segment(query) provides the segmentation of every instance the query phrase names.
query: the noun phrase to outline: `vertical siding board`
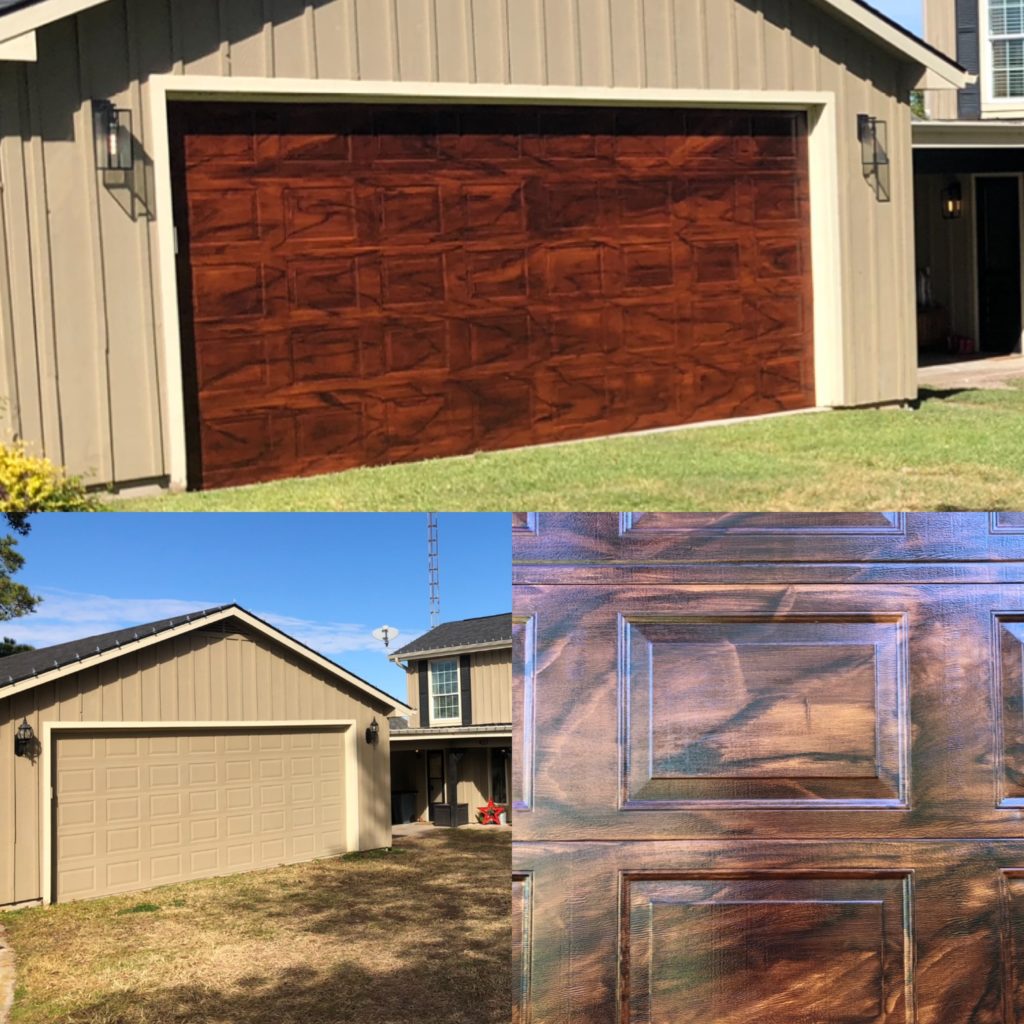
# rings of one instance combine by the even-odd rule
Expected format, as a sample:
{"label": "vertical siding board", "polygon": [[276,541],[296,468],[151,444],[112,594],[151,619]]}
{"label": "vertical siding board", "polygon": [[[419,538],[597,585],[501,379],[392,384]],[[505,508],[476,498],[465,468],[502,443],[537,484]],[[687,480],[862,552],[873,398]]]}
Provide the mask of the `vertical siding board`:
{"label": "vertical siding board", "polygon": [[704,0],[674,0],[676,83],[681,88],[700,88],[708,85]]}
{"label": "vertical siding board", "polygon": [[612,84],[621,87],[643,87],[645,83],[645,63],[641,0],[608,0],[611,20],[612,56]]}
{"label": "vertical siding board", "polygon": [[474,59],[475,81],[500,83],[509,81],[510,50],[508,32],[508,10],[505,0],[469,0],[470,5]]}
{"label": "vertical siding board", "polygon": [[242,674],[241,678],[242,704],[241,716],[248,720],[259,720],[259,713],[257,683],[257,658],[260,653],[258,643],[252,639],[240,644],[242,657]]}
{"label": "vertical siding board", "polygon": [[764,53],[765,87],[771,90],[786,90],[793,89],[793,68],[791,59],[790,20],[790,0],[762,0],[762,26]]}
{"label": "vertical siding board", "polygon": [[507,23],[510,80],[518,84],[542,84],[546,82],[548,57],[544,29],[543,0],[511,0],[507,7]]}
{"label": "vertical siding board", "polygon": [[705,50],[708,62],[708,86],[714,89],[737,89],[737,71],[735,3],[731,2],[723,3],[719,0],[705,0],[704,9]]}
{"label": "vertical siding board", "polygon": [[671,88],[675,86],[676,76],[674,49],[675,26],[672,0],[643,0],[642,7],[644,38],[644,50],[646,57],[646,81],[648,86],[656,88]]}
{"label": "vertical siding board", "polygon": [[764,43],[760,11],[740,2],[733,5],[736,45],[736,61],[737,67],[736,80],[738,88],[756,90],[765,88]]}
{"label": "vertical siding board", "polygon": [[454,82],[465,82],[473,79],[468,10],[468,0],[435,0],[434,4],[437,74],[439,81]]}
{"label": "vertical siding board", "polygon": [[309,48],[305,0],[272,0],[270,8],[274,43],[275,65],[274,72],[277,77],[300,78],[316,77]]}
{"label": "vertical siding board", "polygon": [[393,0],[355,0],[358,59],[361,78],[368,80],[394,80],[397,76],[396,39],[393,22],[394,15]]}
{"label": "vertical siding board", "polygon": [[209,647],[204,637],[200,634],[191,634],[192,653],[191,657],[195,690],[195,721],[208,721],[213,719],[211,700],[211,688]]}
{"label": "vertical siding board", "polygon": [[243,672],[242,643],[235,637],[231,637],[221,642],[225,652],[225,686],[227,693],[226,719],[234,721],[243,717],[243,683],[242,676]]}
{"label": "vertical siding board", "polygon": [[195,696],[195,675],[190,636],[186,634],[173,639],[173,654],[175,661],[175,670],[174,674],[177,696],[178,719],[184,721],[194,721],[196,717]]}
{"label": "vertical siding board", "polygon": [[43,333],[37,325],[37,305],[33,272],[38,244],[31,231],[29,207],[30,203],[23,136],[28,134],[26,113],[25,65],[5,62],[0,69],[0,171],[4,187],[0,195],[6,239],[8,292],[4,299],[4,314],[14,386],[4,396],[8,403],[17,402],[11,409],[12,425],[20,435],[37,443],[33,447],[41,449],[44,436],[44,425],[40,386],[38,347],[43,340]]}
{"label": "vertical siding board", "polygon": [[226,645],[223,638],[211,639],[208,651],[210,667],[209,673],[210,687],[210,719],[216,721],[228,719],[228,702],[227,698],[228,684],[228,674]]}
{"label": "vertical siding board", "polygon": [[313,5],[313,17],[317,56],[318,75],[330,79],[356,79],[360,77],[359,71],[355,22],[355,0],[325,0]]}
{"label": "vertical siding board", "polygon": [[579,13],[577,0],[545,0],[544,10],[545,48],[547,55],[547,83],[554,85],[577,85],[581,83],[580,58]]}
{"label": "vertical siding board", "polygon": [[436,27],[432,0],[402,0],[397,6],[396,32],[399,67],[399,78],[404,81],[432,81],[437,79],[437,47],[435,35]]}
{"label": "vertical siding board", "polygon": [[175,28],[180,34],[180,55],[184,72],[188,74],[200,74],[217,75],[222,73],[221,37],[217,4],[207,0],[172,0],[172,6],[175,16]]}
{"label": "vertical siding board", "polygon": [[[41,771],[27,758],[12,758],[15,794],[15,832],[13,852],[14,868],[13,898],[16,903],[34,899],[39,895],[38,861],[39,806]],[[42,688],[15,695],[11,700],[13,719],[19,723],[26,717],[37,735],[41,735],[40,717],[37,711],[36,698]]]}
{"label": "vertical siding board", "polygon": [[607,3],[582,0],[576,6],[575,20],[579,43],[579,81],[583,86],[608,87],[613,84],[612,61],[611,14]]}
{"label": "vertical siding board", "polygon": [[[6,812],[0,815],[0,905],[14,902],[15,876],[14,847],[15,843],[15,823],[18,816],[17,793],[15,786],[15,757],[0,757],[0,807],[6,808]],[[12,701],[0,699],[0,750],[12,751],[16,724],[13,718]]]}
{"label": "vertical siding board", "polygon": [[223,0],[222,17],[221,21],[228,47],[228,57],[231,74],[235,76],[266,76],[269,72],[265,58],[263,0]]}
{"label": "vertical siding board", "polygon": [[273,717],[273,699],[271,687],[271,658],[265,646],[261,645],[259,649],[256,664],[257,714],[262,719],[269,719]]}
{"label": "vertical siding board", "polygon": [[123,661],[127,670],[121,677],[122,681],[122,712],[124,720],[133,721],[143,720],[142,682],[142,664],[141,652],[127,656]]}
{"label": "vertical siding board", "polygon": [[0,438],[7,440],[20,434],[21,406],[16,358],[15,323],[14,305],[16,290],[13,280],[14,274],[9,243],[10,235],[6,184],[10,177],[9,154],[20,138],[20,126],[10,99],[14,92],[10,62],[2,62],[0,66],[0,180],[6,187],[0,191],[0,343],[3,347],[3,356],[0,362]]}

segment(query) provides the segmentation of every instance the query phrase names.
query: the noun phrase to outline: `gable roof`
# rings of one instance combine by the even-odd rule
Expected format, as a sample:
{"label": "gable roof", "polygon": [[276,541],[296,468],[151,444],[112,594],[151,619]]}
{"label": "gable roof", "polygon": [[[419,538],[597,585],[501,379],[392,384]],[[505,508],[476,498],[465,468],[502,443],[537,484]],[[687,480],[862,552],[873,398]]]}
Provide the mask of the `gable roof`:
{"label": "gable roof", "polygon": [[236,604],[227,604],[138,626],[126,628],[0,658],[0,700],[72,673],[141,649],[168,638],[232,619],[236,620],[286,647],[345,683],[362,691],[388,708],[401,712],[411,712],[407,705]]}
{"label": "gable roof", "polygon": [[407,660],[413,657],[472,648],[479,649],[511,647],[512,638],[512,613],[494,615],[465,619],[441,624],[389,655],[391,661]]}
{"label": "gable roof", "polygon": [[[975,78],[952,59],[878,11],[864,0],[810,0],[827,11],[852,23],[882,46],[935,73],[952,85],[962,88]],[[32,31],[45,25],[107,1],[103,0],[0,0],[0,43]]]}

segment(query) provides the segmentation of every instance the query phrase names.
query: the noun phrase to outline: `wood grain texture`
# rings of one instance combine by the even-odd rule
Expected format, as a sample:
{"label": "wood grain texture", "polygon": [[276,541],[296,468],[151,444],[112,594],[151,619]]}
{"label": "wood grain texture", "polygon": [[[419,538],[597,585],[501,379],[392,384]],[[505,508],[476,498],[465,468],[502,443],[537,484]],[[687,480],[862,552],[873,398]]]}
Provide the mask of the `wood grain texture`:
{"label": "wood grain texture", "polygon": [[804,114],[539,108],[321,105],[305,107],[175,104],[172,118],[183,251],[181,300],[191,338],[186,357],[191,400],[193,484],[212,486],[806,407],[814,403],[807,129]]}
{"label": "wood grain texture", "polygon": [[536,515],[515,530],[514,619],[531,629],[531,646],[517,651],[514,685],[533,718],[517,723],[516,745],[530,744],[530,812],[516,819],[514,869],[531,878],[530,1004],[533,1020],[551,1024],[739,1024],[757,1019],[779,1024],[1013,1024],[1024,1020],[1024,592],[1018,514],[866,514],[838,516]]}

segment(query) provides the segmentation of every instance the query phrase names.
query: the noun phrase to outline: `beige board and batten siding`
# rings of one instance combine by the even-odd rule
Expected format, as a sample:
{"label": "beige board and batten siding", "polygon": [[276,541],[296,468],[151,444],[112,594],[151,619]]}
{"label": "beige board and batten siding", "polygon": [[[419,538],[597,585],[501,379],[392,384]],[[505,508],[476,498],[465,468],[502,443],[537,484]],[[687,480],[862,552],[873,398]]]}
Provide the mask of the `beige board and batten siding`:
{"label": "beige board and batten siding", "polygon": [[[843,351],[836,375],[845,405],[903,400],[916,392],[914,331],[909,92],[912,68],[807,0],[263,0],[113,0],[40,29],[38,63],[0,63],[0,169],[4,183],[0,261],[0,328],[6,358],[0,364],[3,426],[92,482],[162,480],[169,474],[168,372],[162,348],[157,232],[153,217],[153,175],[149,76],[157,74],[415,82],[819,92],[835,93],[838,125]],[[94,167],[90,98],[108,98],[132,111],[140,151],[137,195],[104,185]],[[879,204],[863,176],[855,119],[863,112],[887,121],[892,164],[892,203]]]}
{"label": "beige board and batten siding", "polygon": [[[510,648],[470,653],[472,725],[506,724],[511,722],[512,661]],[[407,703],[413,710],[409,725],[419,728],[419,666],[422,661],[410,661],[407,666]],[[457,661],[461,658],[457,652],[449,656],[443,654]]]}
{"label": "beige board and batten siding", "polygon": [[[388,731],[383,721],[388,709],[383,698],[378,709],[365,695],[348,692],[343,684],[268,639],[240,631],[223,633],[197,629],[5,698],[0,691],[0,748],[9,754],[0,758],[0,885],[0,906],[41,899],[48,882],[41,879],[41,844],[44,831],[39,819],[44,775],[42,762],[11,756],[16,726],[25,716],[38,737],[43,737],[45,723],[197,722],[248,723],[354,721],[358,799],[358,845],[363,850],[390,843],[390,784]],[[382,726],[377,745],[366,744],[362,733],[375,717]]]}
{"label": "beige board and batten siding", "polygon": [[[955,0],[924,0],[924,17],[925,37],[930,44],[942,52],[956,59],[957,55],[957,42]],[[952,120],[958,118],[958,93],[952,89],[925,89],[925,105],[929,117],[938,120]]]}

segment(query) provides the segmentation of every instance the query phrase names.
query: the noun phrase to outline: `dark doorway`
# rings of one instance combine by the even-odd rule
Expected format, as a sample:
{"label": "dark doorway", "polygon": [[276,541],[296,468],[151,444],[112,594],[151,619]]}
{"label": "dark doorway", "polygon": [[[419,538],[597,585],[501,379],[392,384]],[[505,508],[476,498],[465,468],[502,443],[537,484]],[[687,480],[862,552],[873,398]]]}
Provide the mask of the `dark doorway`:
{"label": "dark doorway", "polygon": [[1021,306],[1021,244],[1019,178],[1015,176],[991,177],[981,176],[976,179],[979,327],[981,351],[994,354],[1007,354],[1018,351],[1022,327]]}

